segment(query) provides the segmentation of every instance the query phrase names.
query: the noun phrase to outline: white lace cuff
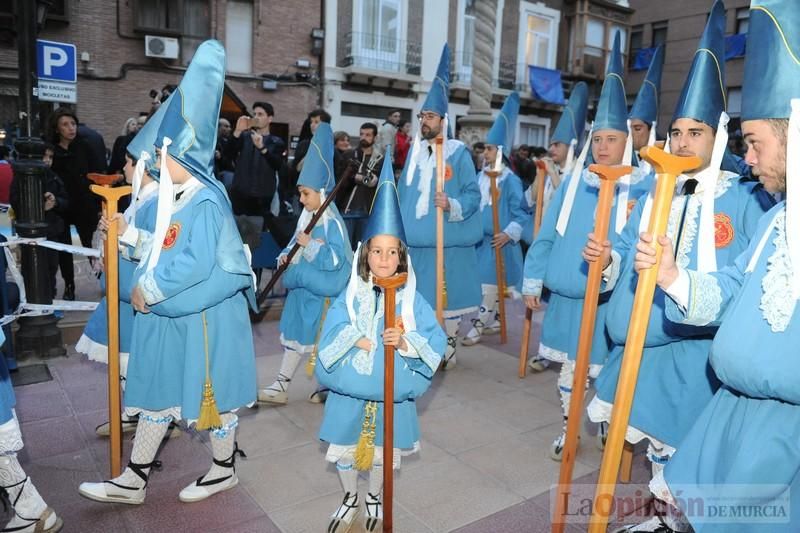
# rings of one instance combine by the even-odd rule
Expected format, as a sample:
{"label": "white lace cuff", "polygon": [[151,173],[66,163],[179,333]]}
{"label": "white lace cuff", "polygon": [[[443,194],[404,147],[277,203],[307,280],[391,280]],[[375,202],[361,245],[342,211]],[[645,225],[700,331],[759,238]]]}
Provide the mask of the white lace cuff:
{"label": "white lace cuff", "polygon": [[119,236],[119,242],[123,245],[135,247],[138,241],[139,235],[139,231],[133,224],[129,224],[124,233]]}
{"label": "white lace cuff", "polygon": [[678,268],[679,272],[678,276],[669,287],[667,287],[664,291],[675,303],[681,311],[685,312],[687,308],[687,304],[689,299],[690,287],[690,281],[686,269]]}
{"label": "white lace cuff", "polygon": [[149,253],[153,245],[153,241],[154,237],[153,233],[143,230],[137,230],[137,238],[132,255],[132,258],[136,259],[140,259]]}
{"label": "white lace cuff", "polygon": [[348,324],[343,328],[332,342],[319,351],[319,360],[327,370],[329,368],[343,357],[354,347],[356,342],[364,336],[352,324]]}
{"label": "white lace cuff", "polygon": [[535,296],[540,297],[542,293],[543,284],[543,280],[532,279],[528,278],[524,278],[522,288],[522,294],[526,296]]}
{"label": "white lace cuff", "polygon": [[711,275],[694,271],[686,271],[689,278],[689,290],[684,323],[696,326],[705,326],[715,321],[721,312],[722,300],[722,291],[716,279]]}
{"label": "white lace cuff", "polygon": [[154,276],[154,270],[147,271],[140,279],[138,286],[142,293],[145,301],[148,306],[154,305],[166,299],[164,295],[157,285]]}
{"label": "white lace cuff", "polygon": [[622,258],[619,253],[612,249],[611,254],[611,262],[602,272],[602,276],[604,283],[600,292],[608,292],[613,290],[619,280],[620,274],[621,272]]}
{"label": "white lace cuff", "polygon": [[303,248],[302,254],[304,258],[309,262],[313,262],[322,247],[323,243],[317,240],[313,239]]}
{"label": "white lace cuff", "polygon": [[421,359],[431,370],[435,372],[439,365],[441,360],[441,355],[435,353],[425,338],[415,331],[404,333],[403,337],[408,345],[408,350],[398,350],[401,356],[405,357]]}
{"label": "white lace cuff", "polygon": [[503,231],[506,234],[515,242],[519,242],[521,237],[522,227],[516,222],[511,221]]}
{"label": "white lace cuff", "polygon": [[462,207],[459,201],[453,198],[449,198],[450,207],[448,221],[451,222],[459,222],[464,220],[462,212]]}

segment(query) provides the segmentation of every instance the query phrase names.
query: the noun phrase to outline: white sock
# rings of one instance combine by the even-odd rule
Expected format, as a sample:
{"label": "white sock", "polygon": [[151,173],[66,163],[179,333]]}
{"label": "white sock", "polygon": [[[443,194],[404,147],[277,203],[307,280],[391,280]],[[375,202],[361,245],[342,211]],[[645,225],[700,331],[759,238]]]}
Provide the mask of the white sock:
{"label": "white sock", "polygon": [[[9,501],[13,507],[15,514],[6,527],[8,529],[27,525],[39,518],[46,509],[47,505],[31,481],[27,476],[18,461],[16,453],[0,456],[0,484],[7,491]],[[53,525],[55,521],[55,516],[52,521]]]}
{"label": "white sock", "polygon": [[[164,411],[144,411],[140,413],[130,460],[131,463],[143,465],[152,463],[173,418]],[[120,476],[112,480],[120,485],[141,488],[145,486],[146,482],[127,466]],[[149,475],[150,468],[143,468],[144,475]]]}
{"label": "white sock", "polygon": [[[341,461],[336,463],[337,469],[345,494],[342,504],[337,509],[332,516],[333,519],[341,519],[350,524],[354,518],[357,511],[358,501],[357,483],[358,481],[358,472],[355,468],[352,462],[346,463]],[[355,506],[357,509],[350,509]]]}
{"label": "white sock", "polygon": [[288,391],[289,383],[293,377],[301,361],[301,354],[294,350],[287,348],[285,348],[278,377],[268,389],[278,392]]}
{"label": "white sock", "polygon": [[558,390],[561,400],[563,416],[566,418],[569,414],[570,403],[574,376],[575,365],[573,361],[568,361],[562,364],[557,383]]}
{"label": "white sock", "polygon": [[[210,439],[212,450],[213,459],[217,461],[224,462],[235,461],[235,454],[245,455],[237,448],[235,440],[235,434],[238,423],[238,418],[236,414],[229,412],[220,415],[222,422],[222,427],[210,430]],[[227,467],[221,466],[216,463],[212,463],[211,469],[203,479],[205,481],[213,480],[230,476],[235,473],[235,466]]]}

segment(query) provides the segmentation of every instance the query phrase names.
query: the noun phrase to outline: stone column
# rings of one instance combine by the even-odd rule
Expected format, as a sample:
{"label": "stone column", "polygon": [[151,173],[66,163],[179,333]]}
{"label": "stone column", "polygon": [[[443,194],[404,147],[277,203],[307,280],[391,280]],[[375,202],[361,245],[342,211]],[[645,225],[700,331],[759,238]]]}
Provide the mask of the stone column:
{"label": "stone column", "polygon": [[472,62],[471,84],[469,98],[469,114],[461,119],[460,139],[470,147],[475,142],[484,141],[487,133],[493,122],[491,107],[492,87],[496,18],[497,14],[497,0],[481,0],[474,3],[475,16],[475,35]]}

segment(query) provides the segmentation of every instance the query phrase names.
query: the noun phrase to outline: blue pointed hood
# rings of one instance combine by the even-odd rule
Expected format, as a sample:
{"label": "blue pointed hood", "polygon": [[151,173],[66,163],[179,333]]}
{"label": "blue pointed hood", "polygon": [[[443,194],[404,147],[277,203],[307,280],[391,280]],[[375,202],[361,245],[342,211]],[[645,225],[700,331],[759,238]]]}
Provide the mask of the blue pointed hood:
{"label": "blue pointed hood", "polygon": [[498,146],[503,145],[506,149],[506,154],[510,153],[516,128],[520,104],[518,92],[514,91],[507,98],[486,137],[486,143]]}
{"label": "blue pointed hood", "polygon": [[405,244],[406,238],[399,204],[398,193],[394,176],[391,158],[388,154],[383,161],[381,173],[373,201],[369,218],[364,232],[362,236],[362,242],[366,242],[376,235],[391,235],[396,237]]}
{"label": "blue pointed hood", "polygon": [[422,111],[434,112],[443,117],[448,114],[449,85],[450,81],[449,71],[450,61],[450,50],[448,44],[444,43],[436,73],[427,96],[420,110]]}
{"label": "blue pointed hood", "polygon": [[790,99],[800,97],[800,35],[800,3],[775,0],[753,0],[751,4],[742,96],[742,121],[773,118],[787,118],[791,115]]}
{"label": "blue pointed hood", "polygon": [[651,124],[657,120],[660,100],[660,89],[664,56],[664,47],[659,45],[654,53],[648,70],[630,112],[629,117],[632,119],[637,119],[641,120],[647,124]]}
{"label": "blue pointed hood", "polygon": [[156,139],[156,146],[160,147],[165,136],[172,140],[168,148],[169,155],[206,185],[218,190],[224,194],[224,185],[215,177],[213,167],[217,133],[217,125],[224,87],[225,65],[225,51],[220,42],[215,40],[207,40],[199,46],[179,85],[171,96],[169,102],[161,105],[167,109],[160,123]]}
{"label": "blue pointed hood", "polygon": [[610,129],[628,133],[627,120],[628,116],[623,77],[623,67],[620,44],[620,34],[617,30],[614,40],[614,44],[598,104],[594,124],[593,131],[597,131]]}
{"label": "blue pointed hood", "polygon": [[303,160],[303,167],[297,182],[298,186],[305,186],[318,191],[324,190],[329,193],[333,188],[335,183],[333,160],[334,148],[333,134],[330,124],[322,122],[318,126],[311,140],[306,157]]}
{"label": "blue pointed hood", "polygon": [[551,142],[559,142],[569,145],[575,139],[580,146],[585,129],[588,103],[588,85],[584,82],[579,82],[573,86],[568,102],[564,109],[551,137]]}
{"label": "blue pointed hood", "polygon": [[725,28],[725,9],[722,0],[716,0],[710,12],[706,26],[694,56],[693,62],[681,93],[671,123],[680,118],[690,118],[704,123],[715,129],[718,125],[720,114],[726,110],[725,69],[725,44],[724,40]]}

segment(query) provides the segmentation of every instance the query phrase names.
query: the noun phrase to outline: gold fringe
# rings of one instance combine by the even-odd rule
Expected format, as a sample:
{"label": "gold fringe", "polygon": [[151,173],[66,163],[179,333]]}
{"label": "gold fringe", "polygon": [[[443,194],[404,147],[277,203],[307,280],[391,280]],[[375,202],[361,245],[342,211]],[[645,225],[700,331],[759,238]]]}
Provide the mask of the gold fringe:
{"label": "gold fringe", "polygon": [[362,471],[366,471],[371,469],[374,457],[375,449],[374,443],[375,439],[376,420],[377,416],[378,406],[377,402],[369,401],[365,403],[364,412],[364,417],[361,431],[354,456],[356,469]]}
{"label": "gold fringe", "polygon": [[318,347],[320,340],[322,329],[326,316],[330,301],[330,298],[325,298],[323,309],[320,320],[313,349],[305,365],[305,371],[308,377],[312,377],[313,375],[316,363],[318,351]]}
{"label": "gold fringe", "polygon": [[202,319],[205,351],[206,377],[204,385],[203,397],[201,403],[200,412],[196,426],[197,431],[222,427],[222,423],[216,403],[210,376],[210,370],[208,340],[207,325],[204,311],[201,315]]}

